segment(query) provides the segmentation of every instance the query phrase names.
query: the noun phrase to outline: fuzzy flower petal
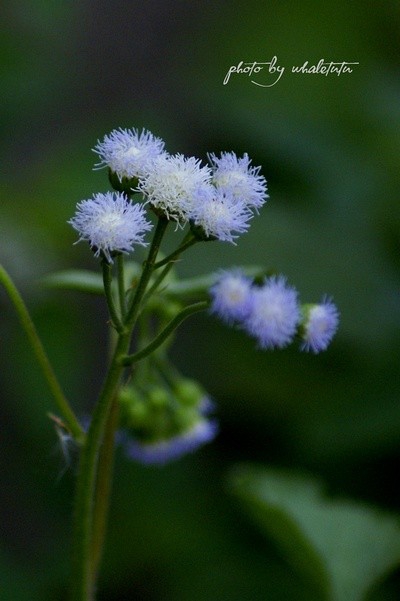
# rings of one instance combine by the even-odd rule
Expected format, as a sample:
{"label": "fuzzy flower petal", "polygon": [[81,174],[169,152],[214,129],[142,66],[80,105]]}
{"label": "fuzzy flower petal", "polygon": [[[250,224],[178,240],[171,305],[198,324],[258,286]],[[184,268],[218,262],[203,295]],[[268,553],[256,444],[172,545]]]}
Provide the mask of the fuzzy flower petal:
{"label": "fuzzy flower petal", "polygon": [[243,275],[240,270],[233,270],[228,272],[224,272],[215,284],[211,287],[210,292],[212,300],[211,311],[217,315],[224,321],[229,324],[235,321],[242,321],[248,317],[251,309],[252,296],[251,283],[249,279]]}
{"label": "fuzzy flower petal", "polygon": [[146,465],[156,464],[162,465],[175,460],[186,454],[196,451],[201,446],[213,440],[217,433],[218,427],[215,420],[209,420],[205,418],[200,418],[191,428],[179,434],[168,439],[164,439],[153,442],[143,442],[130,438],[126,443],[125,449],[127,456],[131,459]]}
{"label": "fuzzy flower petal", "polygon": [[117,175],[119,179],[126,178],[141,177],[147,170],[152,161],[164,151],[164,143],[160,138],[156,137],[150,132],[143,129],[140,134],[137,129],[124,129],[120,128],[105,136],[103,140],[98,142],[93,151],[99,155],[101,162],[95,166],[99,168],[108,166]]}
{"label": "fuzzy flower petal", "polygon": [[253,289],[252,296],[252,306],[250,314],[243,324],[246,331],[257,339],[261,348],[265,349],[282,348],[289,344],[292,340],[296,332],[297,325],[300,318],[300,312],[297,299],[297,291],[293,288],[287,285],[285,278],[282,276],[274,277],[268,278],[262,287]]}
{"label": "fuzzy flower petal", "polygon": [[307,316],[302,335],[303,341],[301,345],[301,350],[310,351],[316,354],[327,349],[337,329],[339,321],[339,313],[335,304],[328,299],[324,299],[321,303],[310,307],[307,312]]}
{"label": "fuzzy flower petal", "polygon": [[234,243],[234,239],[238,237],[238,235],[247,231],[249,227],[248,221],[252,218],[252,214],[245,204],[240,200],[236,200],[232,195],[216,190],[213,186],[209,186],[198,189],[195,195],[195,200],[190,211],[189,216],[195,225],[201,228],[207,237],[229,242]]}
{"label": "fuzzy flower petal", "polygon": [[67,222],[81,235],[78,241],[87,240],[95,251],[95,256],[99,256],[100,252],[103,252],[108,261],[112,262],[111,253],[116,251],[128,253],[133,250],[133,244],[146,245],[143,239],[146,231],[151,230],[152,224],[146,220],[144,206],[139,204],[133,204],[122,194],[109,192],[105,194],[99,193],[94,195],[92,199],[82,201],[78,204],[75,216]]}
{"label": "fuzzy flower petal", "polygon": [[168,217],[182,223],[186,222],[194,201],[195,195],[198,189],[209,184],[211,175],[208,167],[201,166],[201,161],[193,157],[187,158],[180,154],[172,156],[162,155],[156,158],[145,176],[139,183],[139,188],[151,205],[162,212]]}
{"label": "fuzzy flower petal", "polygon": [[268,197],[267,192],[267,183],[265,177],[259,174],[261,167],[255,167],[251,166],[251,161],[246,152],[241,158],[236,156],[235,152],[222,152],[220,158],[213,154],[209,154],[209,159],[212,165],[213,175],[213,182],[218,189],[232,196],[237,200],[241,201],[248,207],[257,211],[262,207]]}

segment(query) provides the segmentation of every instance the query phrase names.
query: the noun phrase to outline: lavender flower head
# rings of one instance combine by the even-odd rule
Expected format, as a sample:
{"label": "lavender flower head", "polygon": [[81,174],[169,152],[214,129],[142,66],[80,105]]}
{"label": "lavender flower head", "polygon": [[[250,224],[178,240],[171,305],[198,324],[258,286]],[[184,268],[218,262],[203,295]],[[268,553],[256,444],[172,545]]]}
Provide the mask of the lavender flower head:
{"label": "lavender flower head", "polygon": [[120,128],[105,136],[101,143],[99,140],[93,151],[99,155],[101,162],[95,166],[99,168],[108,166],[112,172],[116,173],[120,181],[124,178],[129,178],[140,177],[144,175],[152,161],[164,151],[164,143],[160,138],[156,137],[150,132],[143,129],[140,134],[137,129],[124,129]]}
{"label": "lavender flower head", "polygon": [[195,194],[198,189],[210,183],[210,171],[208,167],[201,166],[201,161],[192,156],[187,158],[180,154],[172,156],[161,155],[155,159],[145,176],[139,183],[139,188],[152,206],[162,212],[169,218],[185,224],[188,219],[188,214],[193,206]]}
{"label": "lavender flower head", "polygon": [[302,335],[303,341],[301,345],[301,350],[310,351],[316,354],[327,349],[337,329],[339,321],[339,313],[334,303],[331,300],[324,298],[320,304],[308,306],[305,311],[306,315],[306,319],[302,329]]}
{"label": "lavender flower head", "polygon": [[252,299],[251,281],[244,276],[240,270],[233,270],[228,272],[224,272],[210,290],[210,294],[212,299],[211,307],[211,311],[217,315],[224,321],[229,324],[235,321],[242,321],[248,317],[250,312]]}
{"label": "lavender flower head", "polygon": [[240,159],[234,152],[222,152],[220,158],[213,154],[209,154],[209,159],[212,165],[213,175],[213,182],[217,188],[221,191],[231,195],[235,199],[244,202],[246,206],[257,211],[262,207],[268,197],[267,192],[267,183],[265,177],[259,174],[261,167],[253,167],[250,165],[251,161],[246,152]]}
{"label": "lavender flower head", "polygon": [[111,252],[122,252],[127,253],[133,250],[133,244],[146,245],[143,239],[146,232],[151,229],[152,224],[146,220],[144,206],[139,204],[132,204],[122,193],[96,193],[92,199],[82,201],[78,203],[75,216],[67,222],[81,235],[78,241],[87,240],[94,251],[97,258],[101,251],[110,263],[112,261]]}
{"label": "lavender flower head", "polygon": [[258,340],[259,346],[263,349],[282,348],[286,346],[293,340],[300,317],[300,312],[297,299],[297,291],[293,288],[288,286],[283,276],[274,276],[266,280],[262,287],[252,289],[252,304],[249,316],[244,320],[243,325],[246,331]]}
{"label": "lavender flower head", "polygon": [[235,244],[234,240],[238,235],[247,231],[249,227],[248,221],[253,216],[243,201],[235,199],[231,194],[216,190],[211,184],[210,186],[199,188],[194,195],[195,202],[191,204],[194,206],[188,213],[190,218],[195,225],[201,228],[207,238],[212,238],[233,243]]}
{"label": "lavender flower head", "polygon": [[150,442],[143,442],[137,439],[129,439],[126,444],[125,449],[128,458],[139,462],[146,465],[156,464],[163,465],[171,461],[178,459],[184,455],[195,451],[201,446],[213,440],[217,433],[218,427],[215,420],[211,420],[201,417],[189,428],[169,438],[160,439]]}

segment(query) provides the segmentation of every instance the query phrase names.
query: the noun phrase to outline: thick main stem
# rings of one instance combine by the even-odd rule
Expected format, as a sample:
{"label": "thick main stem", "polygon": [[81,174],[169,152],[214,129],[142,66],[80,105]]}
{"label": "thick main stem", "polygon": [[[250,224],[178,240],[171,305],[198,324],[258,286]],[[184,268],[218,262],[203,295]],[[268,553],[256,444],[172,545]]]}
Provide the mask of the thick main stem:
{"label": "thick main stem", "polygon": [[81,455],[77,484],[76,497],[73,560],[72,587],[72,601],[95,601],[95,575],[92,569],[92,539],[98,459],[106,423],[110,413],[111,405],[117,393],[124,366],[119,365],[121,355],[123,356],[129,348],[130,336],[126,335],[120,335],[106,379],[92,418],[91,423]]}
{"label": "thick main stem", "polygon": [[[82,450],[77,483],[74,530],[74,546],[72,584],[72,601],[95,601],[96,578],[98,565],[101,556],[108,500],[99,501],[98,496],[101,491],[109,494],[112,469],[112,457],[106,456],[107,452],[106,447],[114,435],[117,422],[112,411],[113,403],[117,403],[117,396],[124,367],[120,359],[128,353],[132,333],[148,283],[151,277],[163,235],[168,224],[166,219],[160,218],[158,222],[141,277],[119,334],[115,350],[111,362],[99,399],[95,408],[85,444]],[[107,475],[99,477],[99,459],[107,466]],[[106,444],[101,451],[102,443]],[[113,454],[109,447],[109,455]],[[109,285],[108,279],[105,283]]]}
{"label": "thick main stem", "polygon": [[92,545],[91,559],[92,561],[92,579],[96,582],[99,566],[101,561],[104,542],[106,534],[107,520],[109,509],[112,484],[114,462],[115,446],[114,442],[116,429],[118,425],[119,411],[119,403],[117,398],[113,401],[108,420],[106,423],[104,436],[100,451],[98,465],[98,471],[96,485],[96,494],[94,510]]}

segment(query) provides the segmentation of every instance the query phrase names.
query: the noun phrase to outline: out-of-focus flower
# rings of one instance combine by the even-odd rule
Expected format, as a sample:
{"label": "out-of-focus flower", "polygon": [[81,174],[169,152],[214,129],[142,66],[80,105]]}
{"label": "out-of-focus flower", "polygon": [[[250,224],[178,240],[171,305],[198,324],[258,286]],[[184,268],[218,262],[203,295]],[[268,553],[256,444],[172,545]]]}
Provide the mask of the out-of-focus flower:
{"label": "out-of-focus flower", "polygon": [[252,292],[250,280],[241,273],[240,269],[223,272],[215,284],[211,287],[210,292],[212,300],[211,311],[217,315],[224,321],[230,324],[236,321],[242,321],[248,317],[251,309]]}
{"label": "out-of-focus flower", "polygon": [[331,300],[324,298],[320,304],[308,305],[304,306],[304,321],[301,328],[301,334],[303,341],[301,345],[301,350],[310,351],[316,354],[325,350],[329,345],[337,329],[339,322],[339,313],[336,306]]}
{"label": "out-of-focus flower", "polygon": [[217,433],[218,429],[216,421],[199,416],[198,420],[194,422],[191,426],[175,435],[170,437],[156,439],[152,441],[143,441],[133,438],[128,438],[125,444],[126,455],[131,459],[147,465],[154,464],[162,465],[179,458],[186,454],[196,451],[201,446],[213,440]]}
{"label": "out-of-focus flower", "polygon": [[293,340],[300,318],[300,312],[297,297],[297,290],[287,285],[286,280],[283,276],[274,276],[266,280],[262,287],[254,287],[252,291],[252,306],[248,317],[244,320],[243,325],[246,331],[257,339],[260,347],[264,349],[283,348]]}

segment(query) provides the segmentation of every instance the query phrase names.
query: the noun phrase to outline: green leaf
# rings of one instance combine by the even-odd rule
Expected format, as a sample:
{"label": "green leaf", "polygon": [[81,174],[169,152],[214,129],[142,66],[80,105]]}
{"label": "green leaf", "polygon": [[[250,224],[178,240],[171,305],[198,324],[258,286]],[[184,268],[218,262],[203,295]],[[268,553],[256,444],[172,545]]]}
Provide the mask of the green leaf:
{"label": "green leaf", "polygon": [[[76,270],[72,269],[62,271],[47,275],[40,281],[47,287],[58,289],[78,291],[96,295],[104,295],[104,290],[102,274],[88,270]],[[130,261],[125,264],[125,281],[127,290],[131,286],[140,273],[141,268],[137,263]]]}
{"label": "green leaf", "polygon": [[265,533],[273,539],[287,560],[309,583],[318,593],[318,598],[328,601],[362,601],[372,587],[400,562],[400,522],[399,518],[350,501],[325,499],[321,483],[304,476],[255,466],[239,466],[231,474],[230,483],[235,493]]}
{"label": "green leaf", "polygon": [[87,270],[66,270],[45,276],[41,281],[45,286],[58,289],[79,291],[91,294],[98,295],[104,294],[104,290],[102,278],[100,274]]}

